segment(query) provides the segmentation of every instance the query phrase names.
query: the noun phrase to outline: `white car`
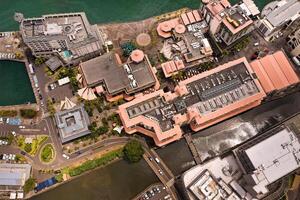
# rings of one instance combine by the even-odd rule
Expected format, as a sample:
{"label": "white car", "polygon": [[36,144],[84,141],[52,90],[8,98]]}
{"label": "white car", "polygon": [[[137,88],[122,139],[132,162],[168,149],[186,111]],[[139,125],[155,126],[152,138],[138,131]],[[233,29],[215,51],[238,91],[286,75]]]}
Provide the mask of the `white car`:
{"label": "white car", "polygon": [[67,159],[71,158],[65,154],[62,154],[63,157]]}
{"label": "white car", "polygon": [[4,140],[0,140],[0,145],[7,145],[8,143],[8,142]]}
{"label": "white car", "polygon": [[3,118],[1,117],[0,119],[0,123],[3,123]]}
{"label": "white car", "polygon": [[6,123],[9,123],[9,118],[7,118],[6,121]]}
{"label": "white car", "polygon": [[12,131],[11,134],[15,137],[16,136],[16,132],[14,131]]}
{"label": "white car", "polygon": [[19,126],[20,129],[24,129],[26,127],[24,126]]}

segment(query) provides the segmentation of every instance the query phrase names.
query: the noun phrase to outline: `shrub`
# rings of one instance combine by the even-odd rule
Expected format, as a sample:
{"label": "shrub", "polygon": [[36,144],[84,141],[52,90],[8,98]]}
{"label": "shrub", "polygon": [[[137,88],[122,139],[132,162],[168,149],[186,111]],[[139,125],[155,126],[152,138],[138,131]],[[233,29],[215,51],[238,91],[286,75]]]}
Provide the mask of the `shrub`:
{"label": "shrub", "polygon": [[136,140],[131,140],[125,145],[124,150],[124,155],[125,157],[129,162],[133,163],[137,162],[141,160],[144,153],[144,149],[142,147],[141,143]]}
{"label": "shrub", "polygon": [[32,149],[32,145],[30,143],[26,143],[24,149],[27,153],[30,153]]}
{"label": "shrub", "polygon": [[41,155],[41,160],[44,162],[49,162],[53,159],[54,155],[54,149],[52,145],[51,144],[47,144],[42,150]]}
{"label": "shrub", "polygon": [[33,190],[35,186],[36,181],[35,180],[34,178],[29,178],[25,183],[23,187],[24,192],[27,193]]}
{"label": "shrub", "polygon": [[130,56],[131,52],[136,49],[136,45],[135,47],[134,43],[130,42],[128,42],[121,45],[121,47],[123,52],[123,56],[127,57]]}
{"label": "shrub", "polygon": [[13,117],[17,116],[18,112],[15,110],[0,110],[0,116],[3,117]]}
{"label": "shrub", "polygon": [[37,114],[37,111],[32,109],[20,109],[21,116],[24,118],[30,119],[34,118]]}
{"label": "shrub", "polygon": [[69,171],[69,175],[72,176],[76,176],[81,174],[85,172],[86,171],[94,169],[97,167],[106,165],[107,164],[117,158],[121,158],[123,156],[122,149],[118,149],[118,150],[113,151],[106,154],[99,158],[93,160],[89,160],[85,162],[79,166],[74,168],[71,168]]}
{"label": "shrub", "polygon": [[58,173],[55,177],[56,181],[60,183],[61,182],[63,181],[63,175],[61,172],[59,175]]}

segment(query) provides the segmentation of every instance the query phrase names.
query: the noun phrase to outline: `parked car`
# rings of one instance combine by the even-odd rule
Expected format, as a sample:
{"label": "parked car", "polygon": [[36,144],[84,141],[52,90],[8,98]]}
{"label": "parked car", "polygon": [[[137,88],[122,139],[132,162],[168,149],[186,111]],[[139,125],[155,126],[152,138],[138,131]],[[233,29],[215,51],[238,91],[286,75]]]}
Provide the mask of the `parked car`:
{"label": "parked car", "polygon": [[16,136],[16,132],[14,131],[12,131],[11,134],[15,137]]}
{"label": "parked car", "polygon": [[297,59],[299,58],[295,56],[291,58],[293,59],[292,60],[297,67],[300,67],[300,59]]}
{"label": "parked car", "polygon": [[63,157],[67,159],[71,158],[67,155],[65,154],[64,154],[62,154]]}

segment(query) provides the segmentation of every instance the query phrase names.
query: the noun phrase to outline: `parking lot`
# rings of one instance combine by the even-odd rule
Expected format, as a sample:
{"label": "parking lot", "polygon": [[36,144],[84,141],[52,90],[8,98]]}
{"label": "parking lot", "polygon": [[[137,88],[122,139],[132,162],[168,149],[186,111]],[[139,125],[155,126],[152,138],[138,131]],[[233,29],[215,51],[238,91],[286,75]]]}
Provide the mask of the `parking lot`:
{"label": "parking lot", "polygon": [[134,199],[137,200],[171,200],[173,199],[170,194],[169,194],[167,189],[164,185],[160,184],[155,184],[148,187],[148,188],[138,195],[138,197]]}

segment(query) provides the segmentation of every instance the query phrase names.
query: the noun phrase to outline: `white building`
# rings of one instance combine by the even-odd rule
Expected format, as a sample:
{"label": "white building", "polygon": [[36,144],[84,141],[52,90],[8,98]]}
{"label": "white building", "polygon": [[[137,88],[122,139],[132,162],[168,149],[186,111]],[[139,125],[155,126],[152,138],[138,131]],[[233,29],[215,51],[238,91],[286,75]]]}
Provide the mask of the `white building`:
{"label": "white building", "polygon": [[270,3],[265,6],[261,13],[261,18],[257,23],[256,25],[261,33],[265,38],[267,40],[271,40],[273,36],[277,34],[282,28],[289,26],[296,20],[300,17],[300,12],[299,14],[300,6],[300,1],[296,0],[282,0],[280,1],[274,1]]}
{"label": "white building", "polygon": [[252,140],[241,146],[235,150],[235,154],[237,155],[240,165],[243,170],[245,174],[244,177],[248,184],[246,188],[247,188],[249,192],[256,196],[267,194],[269,192],[267,186],[292,172],[300,167],[300,143],[298,137],[288,127],[284,128],[280,127],[281,128],[273,130],[265,134],[260,135]]}

